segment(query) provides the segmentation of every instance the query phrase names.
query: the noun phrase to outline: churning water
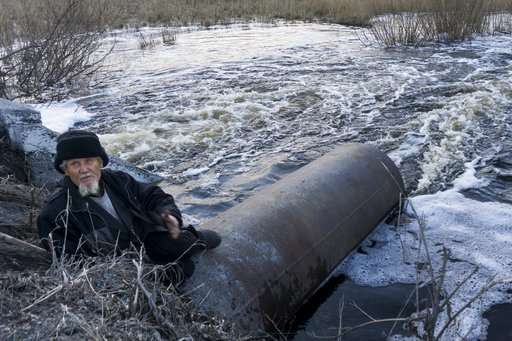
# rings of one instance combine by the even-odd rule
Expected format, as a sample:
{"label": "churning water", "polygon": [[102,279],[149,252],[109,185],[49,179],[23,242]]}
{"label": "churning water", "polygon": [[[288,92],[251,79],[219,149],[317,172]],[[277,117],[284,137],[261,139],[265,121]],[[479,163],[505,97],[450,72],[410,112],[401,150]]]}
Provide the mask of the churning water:
{"label": "churning water", "polygon": [[[176,197],[181,207],[197,223],[240,202],[255,190],[276,181],[284,175],[319,157],[337,144],[345,142],[363,142],[377,145],[399,165],[417,211],[426,217],[427,236],[436,267],[440,266],[439,252],[444,244],[450,251],[446,284],[450,290],[475,266],[480,267],[476,277],[455,295],[455,309],[461,306],[492,276],[511,275],[512,268],[512,37],[500,35],[475,39],[470,43],[414,49],[387,50],[365,45],[358,39],[359,29],[333,25],[296,24],[292,25],[240,25],[229,28],[184,31],[178,34],[176,44],[144,50],[138,48],[138,32],[118,32],[105,41],[106,50],[115,41],[115,49],[107,60],[107,66],[90,86],[90,96],[71,100],[85,117],[94,117],[75,125],[98,132],[109,152],[165,177],[164,187]],[[363,243],[362,252],[355,253],[337,269],[358,285],[384,286],[395,283],[415,283],[414,257],[417,246],[417,223],[411,222],[398,229],[383,224]],[[451,340],[465,335],[472,340],[485,336],[487,324],[481,316],[493,303],[512,301],[510,284],[499,284],[469,308],[445,338]],[[307,326],[295,336],[297,340],[312,337],[310,333],[334,335],[329,326],[322,326],[323,331],[311,330]],[[145,29],[142,34],[158,37],[159,29]],[[337,290],[329,300],[338,302],[341,294]],[[327,312],[337,319],[337,308]]]}

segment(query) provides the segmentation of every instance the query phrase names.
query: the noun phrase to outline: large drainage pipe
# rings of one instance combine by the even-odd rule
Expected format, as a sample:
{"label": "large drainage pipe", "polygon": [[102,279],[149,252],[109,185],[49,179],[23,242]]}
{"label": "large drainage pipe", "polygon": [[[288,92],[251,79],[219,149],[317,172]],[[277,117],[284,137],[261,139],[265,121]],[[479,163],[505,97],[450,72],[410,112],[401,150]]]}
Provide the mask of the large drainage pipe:
{"label": "large drainage pipe", "polygon": [[403,181],[397,168],[387,156],[372,146],[359,144],[345,144],[298,170],[213,219],[204,223],[205,227],[215,230],[221,234],[223,241],[220,247],[200,257],[196,265],[196,270],[187,286],[193,296],[205,309],[213,311],[235,322],[241,331],[257,331],[274,327],[283,328],[301,306],[314,292],[335,268],[398,204],[404,189]]}

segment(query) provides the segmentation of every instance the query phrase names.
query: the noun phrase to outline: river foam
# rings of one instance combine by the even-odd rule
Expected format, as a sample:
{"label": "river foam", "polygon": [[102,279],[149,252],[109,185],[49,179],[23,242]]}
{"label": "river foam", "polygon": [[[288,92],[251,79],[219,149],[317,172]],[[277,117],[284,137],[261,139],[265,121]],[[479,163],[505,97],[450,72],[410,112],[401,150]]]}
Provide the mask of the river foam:
{"label": "river foam", "polygon": [[[452,300],[452,308],[454,312],[478,294],[479,290],[493,280],[500,282],[487,291],[460,315],[457,324],[448,329],[442,340],[461,340],[463,335],[467,335],[467,340],[476,340],[485,336],[487,324],[481,315],[495,303],[512,302],[511,286],[512,276],[512,205],[502,203],[477,201],[464,196],[464,190],[487,185],[485,181],[475,177],[474,162],[466,164],[467,170],[453,183],[453,188],[430,195],[422,195],[411,198],[410,202],[418,214],[425,222],[425,235],[435,271],[441,269],[443,248],[447,249],[449,259],[446,273],[445,288],[448,293],[452,292],[463,279],[476,269],[476,274],[457,291]],[[409,218],[407,222],[398,227],[382,224],[363,244],[364,253],[356,252],[343,262],[335,272],[346,274],[359,285],[383,286],[395,283],[416,283],[415,264],[427,262],[423,247],[419,252],[419,225],[415,219]],[[420,271],[420,281],[429,282],[429,274],[425,271]],[[443,313],[437,325],[438,331],[447,320],[447,316]],[[411,205],[405,215],[413,217]]]}
{"label": "river foam", "polygon": [[48,128],[59,133],[64,132],[78,122],[86,121],[92,118],[93,114],[87,111],[84,107],[77,103],[77,99],[73,99],[60,102],[56,102],[43,104],[37,104],[31,105],[41,113],[42,124]]}

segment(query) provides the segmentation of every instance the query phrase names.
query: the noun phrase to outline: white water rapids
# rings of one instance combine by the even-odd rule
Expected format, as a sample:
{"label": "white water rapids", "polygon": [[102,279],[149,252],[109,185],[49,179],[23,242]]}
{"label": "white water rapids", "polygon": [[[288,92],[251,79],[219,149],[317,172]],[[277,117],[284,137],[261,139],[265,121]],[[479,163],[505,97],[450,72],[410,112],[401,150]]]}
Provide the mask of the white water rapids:
{"label": "white water rapids", "polygon": [[[109,152],[168,178],[164,187],[173,194],[190,218],[197,221],[231,207],[258,189],[320,156],[337,143],[360,142],[376,144],[399,165],[417,211],[426,218],[426,232],[435,267],[440,268],[440,250],[443,246],[451,250],[445,287],[450,291],[477,265],[479,273],[455,295],[455,309],[461,306],[491,278],[504,279],[512,275],[512,49],[512,37],[500,35],[478,38],[468,43],[411,50],[387,50],[363,45],[357,36],[358,29],[340,26],[315,24],[261,25],[253,24],[207,30],[184,30],[178,34],[176,45],[160,45],[148,50],[138,49],[138,32],[118,32],[105,40],[105,50],[116,41],[114,52],[106,60],[107,66],[91,85],[85,96],[40,108],[45,125],[61,132],[71,124],[97,132]],[[415,283],[414,262],[418,243],[416,222],[412,221],[397,230],[383,224],[363,244],[364,253],[355,253],[338,268],[359,285],[381,286],[396,283]],[[497,302],[512,302],[512,284],[496,285],[474,303],[445,335],[444,340],[456,340],[465,335],[470,341],[485,337],[487,324],[481,314]],[[159,29],[142,29],[145,35],[153,33],[158,40]]]}

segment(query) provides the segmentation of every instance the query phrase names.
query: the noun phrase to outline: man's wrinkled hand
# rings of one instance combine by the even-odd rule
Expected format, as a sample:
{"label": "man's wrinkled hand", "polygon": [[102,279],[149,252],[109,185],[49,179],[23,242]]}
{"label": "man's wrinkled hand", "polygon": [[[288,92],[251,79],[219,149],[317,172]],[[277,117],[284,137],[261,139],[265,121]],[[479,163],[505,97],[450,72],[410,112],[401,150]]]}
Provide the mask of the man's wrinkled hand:
{"label": "man's wrinkled hand", "polygon": [[171,238],[176,239],[179,237],[181,231],[180,230],[178,219],[168,212],[165,212],[161,215],[171,236]]}

